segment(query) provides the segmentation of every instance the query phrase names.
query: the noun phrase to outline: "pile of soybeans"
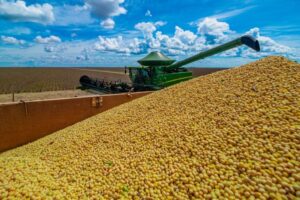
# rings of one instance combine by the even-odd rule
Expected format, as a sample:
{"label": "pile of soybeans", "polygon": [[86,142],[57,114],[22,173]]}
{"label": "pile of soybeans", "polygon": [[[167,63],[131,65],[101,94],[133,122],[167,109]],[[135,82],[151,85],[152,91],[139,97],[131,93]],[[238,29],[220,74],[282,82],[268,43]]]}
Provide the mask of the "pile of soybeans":
{"label": "pile of soybeans", "polygon": [[165,89],[104,112],[32,143],[0,154],[0,200],[7,197],[41,199],[46,197],[76,199],[295,199],[300,198],[300,65],[281,57],[268,57],[256,62],[194,79]]}

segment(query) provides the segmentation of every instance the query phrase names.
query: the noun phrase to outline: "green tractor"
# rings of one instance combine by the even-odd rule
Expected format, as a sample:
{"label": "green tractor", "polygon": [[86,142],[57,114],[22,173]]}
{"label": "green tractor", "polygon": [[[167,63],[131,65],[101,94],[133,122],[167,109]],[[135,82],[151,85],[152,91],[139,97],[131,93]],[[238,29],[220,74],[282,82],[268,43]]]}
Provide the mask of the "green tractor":
{"label": "green tractor", "polygon": [[113,83],[91,78],[85,75],[80,78],[80,83],[83,88],[87,88],[97,90],[108,93],[116,93],[132,91],[140,91],[159,90],[166,87],[173,85],[186,80],[192,79],[192,72],[188,71],[184,66],[188,64],[196,61],[222,52],[242,45],[245,45],[255,50],[256,51],[260,51],[260,46],[258,41],[250,36],[246,35],[229,42],[206,51],[202,52],[181,61],[175,62],[175,60],[169,58],[163,54],[156,51],[152,52],[142,59],[137,61],[142,65],[139,67],[125,67],[125,73],[129,72],[129,76],[132,83],[128,84],[124,82],[118,81]]}

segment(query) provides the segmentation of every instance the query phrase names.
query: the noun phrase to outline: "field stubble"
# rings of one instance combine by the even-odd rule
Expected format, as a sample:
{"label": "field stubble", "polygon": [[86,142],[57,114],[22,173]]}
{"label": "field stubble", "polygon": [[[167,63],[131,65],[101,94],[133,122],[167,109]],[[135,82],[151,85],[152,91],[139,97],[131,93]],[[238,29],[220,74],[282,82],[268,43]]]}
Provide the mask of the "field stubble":
{"label": "field stubble", "polygon": [[108,81],[117,80],[121,80],[127,82],[129,81],[129,77],[123,74],[123,69],[119,68],[93,68],[95,69],[87,68],[0,68],[0,94],[14,93],[27,92],[40,92],[47,91],[68,90],[72,90],[76,89],[79,85],[79,80],[82,75],[86,75],[99,78]]}

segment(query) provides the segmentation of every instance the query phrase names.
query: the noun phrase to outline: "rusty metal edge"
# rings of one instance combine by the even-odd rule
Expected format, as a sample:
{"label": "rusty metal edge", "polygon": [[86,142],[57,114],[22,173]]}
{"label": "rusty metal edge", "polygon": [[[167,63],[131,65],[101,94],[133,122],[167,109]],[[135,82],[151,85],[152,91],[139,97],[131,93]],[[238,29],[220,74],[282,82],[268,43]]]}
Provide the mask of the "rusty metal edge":
{"label": "rusty metal edge", "polygon": [[88,95],[76,97],[57,98],[49,99],[35,100],[31,100],[25,101],[27,100],[22,100],[15,102],[6,102],[0,103],[0,106],[14,105],[26,102],[27,103],[43,102],[48,101],[57,101],[64,100],[77,99],[81,99],[95,97],[99,97],[114,96],[118,96],[122,95],[123,96],[124,94],[128,94],[128,96],[130,96],[136,94],[149,94],[153,92],[154,91],[146,91],[142,92],[138,92],[126,93],[110,94]]}

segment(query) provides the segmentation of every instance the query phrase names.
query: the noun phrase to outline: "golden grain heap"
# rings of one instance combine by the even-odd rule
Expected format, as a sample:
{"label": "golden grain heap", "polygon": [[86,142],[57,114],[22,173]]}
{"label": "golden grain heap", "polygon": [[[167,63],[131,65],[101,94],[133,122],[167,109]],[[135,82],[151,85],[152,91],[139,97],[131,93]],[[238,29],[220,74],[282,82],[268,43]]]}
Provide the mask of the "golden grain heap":
{"label": "golden grain heap", "polygon": [[205,199],[300,199],[300,65],[281,57],[269,57],[241,67],[223,71],[191,80],[141,98],[102,113],[32,143],[4,153],[0,155],[0,200],[9,197],[30,197],[34,199],[49,197],[76,199]]}

